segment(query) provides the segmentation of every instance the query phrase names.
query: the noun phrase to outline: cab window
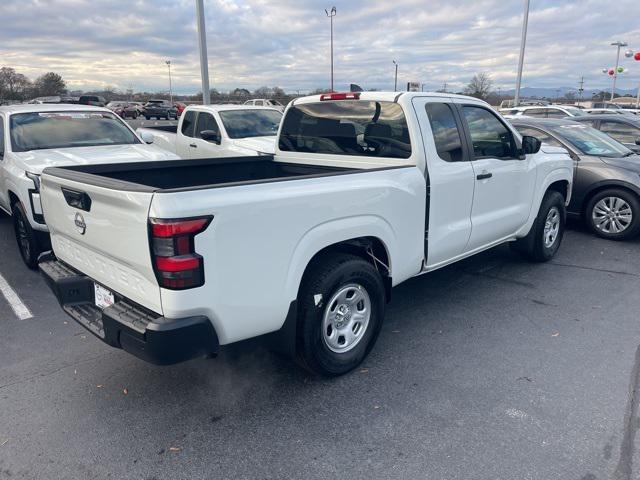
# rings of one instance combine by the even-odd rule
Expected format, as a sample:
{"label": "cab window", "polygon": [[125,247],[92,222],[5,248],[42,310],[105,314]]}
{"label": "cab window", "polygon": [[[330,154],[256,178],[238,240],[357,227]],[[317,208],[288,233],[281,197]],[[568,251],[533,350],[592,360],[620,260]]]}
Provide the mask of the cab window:
{"label": "cab window", "polygon": [[462,110],[468,126],[473,146],[474,154],[475,158],[486,158],[511,159],[515,158],[516,146],[514,138],[510,130],[493,114],[484,108],[473,106],[464,106]]}
{"label": "cab window", "polygon": [[213,131],[218,133],[219,129],[217,123],[212,115],[208,113],[200,112],[198,116],[195,134],[196,138],[201,138],[201,132],[206,131]]}
{"label": "cab window", "polygon": [[435,143],[436,149],[440,158],[448,162],[454,162],[463,160],[462,141],[456,120],[450,105],[442,103],[426,103],[426,109]]}
{"label": "cab window", "polygon": [[196,115],[194,110],[190,110],[183,113],[183,118],[182,122],[181,133],[185,136],[190,137],[194,137],[194,130],[195,117]]}

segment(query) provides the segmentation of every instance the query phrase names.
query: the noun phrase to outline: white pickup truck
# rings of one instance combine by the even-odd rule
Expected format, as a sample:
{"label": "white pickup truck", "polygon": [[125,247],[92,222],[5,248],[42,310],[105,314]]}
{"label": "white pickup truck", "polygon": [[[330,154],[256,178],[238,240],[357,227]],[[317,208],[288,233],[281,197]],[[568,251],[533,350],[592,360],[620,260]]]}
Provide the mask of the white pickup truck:
{"label": "white pickup truck", "polygon": [[275,151],[276,136],[282,116],[281,112],[273,108],[239,105],[192,105],[186,107],[180,118],[178,125],[166,125],[138,128],[136,132],[150,136],[155,145],[172,152],[185,159],[208,158],[236,156],[272,155]]}
{"label": "white pickup truck", "polygon": [[107,343],[154,363],[168,364],[216,352],[219,346],[267,333],[311,371],[324,375],[340,375],[356,367],[373,347],[383,321],[385,306],[394,285],[508,241],[532,261],[548,261],[557,251],[564,233],[565,207],[571,193],[573,162],[562,148],[545,146],[532,137],[522,137],[482,100],[447,94],[365,92],[327,94],[293,100],[286,108],[275,156],[104,166],[96,165],[46,169],[42,177],[43,207],[51,229],[53,253],[41,256],[40,269],[66,312]]}
{"label": "white pickup truck", "polygon": [[147,144],[135,134],[133,130],[107,108],[81,105],[47,104],[0,106],[0,208],[13,216],[16,237],[22,258],[29,268],[36,268],[38,255],[49,248],[49,236],[40,201],[40,174],[45,167],[105,163],[153,161],[179,159],[176,155]]}

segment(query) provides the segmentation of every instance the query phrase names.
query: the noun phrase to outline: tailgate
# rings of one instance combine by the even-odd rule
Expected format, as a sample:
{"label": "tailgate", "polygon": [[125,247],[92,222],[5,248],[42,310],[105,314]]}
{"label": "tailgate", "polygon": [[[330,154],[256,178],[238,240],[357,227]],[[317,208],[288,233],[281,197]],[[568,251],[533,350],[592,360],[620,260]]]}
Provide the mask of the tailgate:
{"label": "tailgate", "polygon": [[41,179],[41,194],[45,220],[50,231],[53,250],[57,258],[63,261],[109,289],[153,311],[161,313],[160,291],[153,269],[150,255],[148,229],[148,210],[153,196],[152,192],[123,191],[79,182],[58,177],[45,171]]}

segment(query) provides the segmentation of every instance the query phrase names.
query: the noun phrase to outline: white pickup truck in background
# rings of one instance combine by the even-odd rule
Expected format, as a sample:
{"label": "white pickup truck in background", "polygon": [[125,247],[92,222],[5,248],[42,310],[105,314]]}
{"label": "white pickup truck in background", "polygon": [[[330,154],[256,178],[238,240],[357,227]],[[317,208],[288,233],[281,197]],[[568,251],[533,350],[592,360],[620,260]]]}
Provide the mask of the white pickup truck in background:
{"label": "white pickup truck in background", "polygon": [[153,363],[168,364],[216,352],[218,346],[269,333],[306,368],[321,375],[340,375],[356,367],[373,347],[381,327],[391,287],[507,241],[532,261],[547,261],[557,252],[564,232],[565,208],[571,193],[573,162],[563,149],[547,146],[532,137],[523,137],[485,103],[473,98],[446,94],[365,92],[325,94],[293,100],[285,111],[274,156],[148,163],[140,165],[93,165],[46,169],[41,179],[44,211],[51,230],[53,253],[41,256],[40,269],[66,312],[107,343]]}
{"label": "white pickup truck in background", "polygon": [[0,107],[0,208],[12,216],[20,253],[27,266],[36,268],[38,255],[43,251],[50,248],[48,232],[40,201],[40,174],[45,167],[109,163],[154,161],[179,159],[176,155],[147,144],[125,123],[107,108],[81,105],[49,104],[26,104]]}
{"label": "white pickup truck in background", "polygon": [[178,125],[172,125],[137,128],[138,133],[152,137],[155,145],[176,154],[185,159],[271,154],[275,152],[276,135],[282,116],[281,112],[273,108],[239,105],[191,105],[186,108],[180,117]]}

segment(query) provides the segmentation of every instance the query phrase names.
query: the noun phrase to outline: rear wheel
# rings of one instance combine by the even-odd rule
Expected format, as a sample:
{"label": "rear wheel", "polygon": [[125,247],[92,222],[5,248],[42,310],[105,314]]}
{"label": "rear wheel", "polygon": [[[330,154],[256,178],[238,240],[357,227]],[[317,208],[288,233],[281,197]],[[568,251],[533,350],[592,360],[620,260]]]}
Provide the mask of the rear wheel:
{"label": "rear wheel", "polygon": [[357,367],[367,355],[374,345],[382,325],[385,307],[385,291],[381,276],[372,264],[357,256],[339,253],[323,255],[317,258],[310,267],[303,280],[298,299],[299,308],[296,351],[298,362],[307,369],[316,374],[326,376],[335,376],[344,374]]}
{"label": "rear wheel", "polygon": [[12,205],[12,212],[15,235],[22,258],[27,267],[33,269],[37,268],[37,261],[38,257],[43,250],[38,232],[34,231],[29,223],[28,218],[21,203],[18,201]]}
{"label": "rear wheel", "polygon": [[557,253],[564,234],[566,218],[566,210],[564,197],[558,192],[549,190],[544,196],[537,216],[527,236],[510,244],[512,248],[529,260],[536,262],[545,262],[551,259]]}
{"label": "rear wheel", "polygon": [[640,232],[640,203],[636,195],[625,190],[619,189],[609,189],[598,193],[589,201],[585,210],[585,219],[587,224],[594,233],[602,238],[614,240],[624,240],[635,237]]}

